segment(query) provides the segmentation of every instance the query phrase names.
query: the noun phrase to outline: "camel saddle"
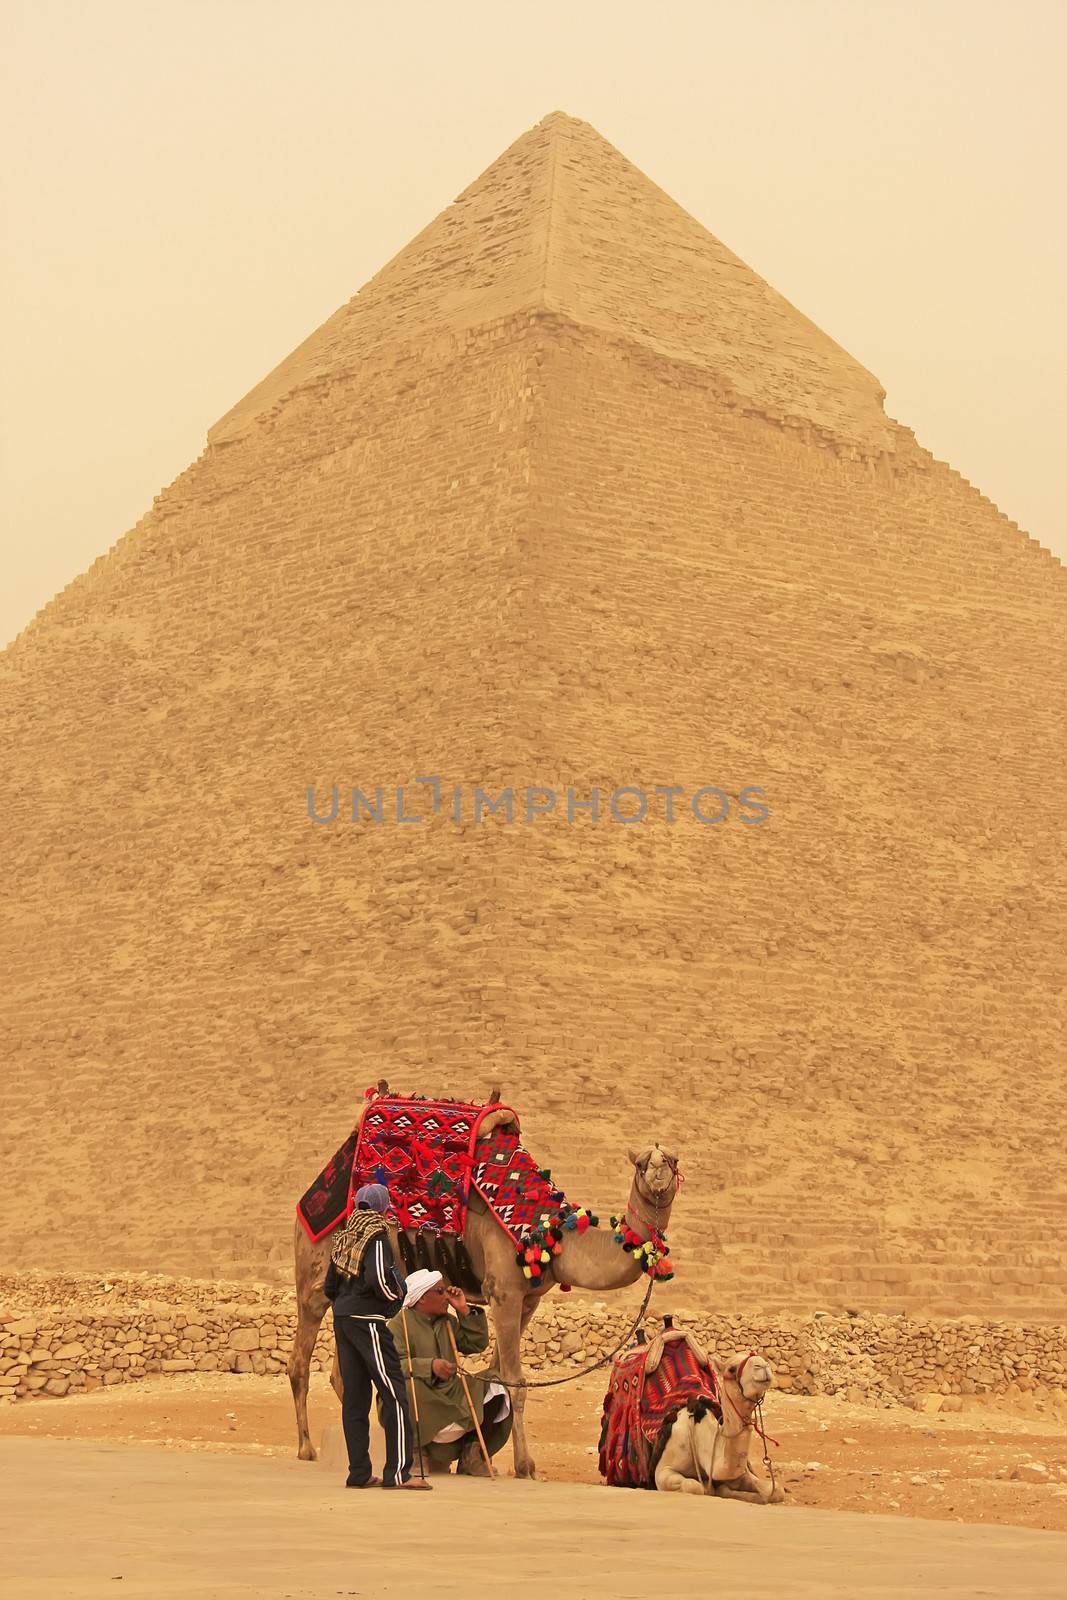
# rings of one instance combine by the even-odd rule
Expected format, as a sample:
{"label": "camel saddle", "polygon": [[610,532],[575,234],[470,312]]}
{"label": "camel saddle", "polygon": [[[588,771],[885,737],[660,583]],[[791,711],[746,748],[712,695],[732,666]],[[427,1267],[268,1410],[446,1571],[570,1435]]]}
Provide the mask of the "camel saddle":
{"label": "camel saddle", "polygon": [[721,1423],[722,1410],[716,1377],[706,1354],[691,1334],[667,1327],[649,1343],[628,1349],[614,1360],[608,1389],[604,1399],[599,1451],[599,1472],[610,1486],[654,1489],[653,1473],[657,1441],[693,1397],[704,1396],[710,1400],[713,1413]]}
{"label": "camel saddle", "polygon": [[[381,1085],[366,1092],[367,1103],[356,1128],[296,1205],[298,1217],[312,1242],[320,1240],[350,1214],[357,1189],[368,1182],[386,1183],[390,1194],[390,1220],[430,1248],[442,1235],[463,1239],[469,1195],[472,1184],[518,1249],[527,1230],[536,1226],[545,1212],[556,1212],[564,1197],[521,1144],[519,1114],[494,1098],[482,1106],[451,1100],[396,1096]],[[438,1265],[432,1252],[424,1262],[420,1254],[412,1258],[415,1265]]]}

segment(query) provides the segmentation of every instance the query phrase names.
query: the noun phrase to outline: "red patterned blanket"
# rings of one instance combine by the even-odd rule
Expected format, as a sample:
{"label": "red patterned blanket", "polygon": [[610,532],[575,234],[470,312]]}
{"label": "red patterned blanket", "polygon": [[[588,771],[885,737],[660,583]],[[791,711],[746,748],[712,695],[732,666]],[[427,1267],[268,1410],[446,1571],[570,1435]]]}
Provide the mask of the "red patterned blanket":
{"label": "red patterned blanket", "polygon": [[[509,1107],[385,1095],[372,1090],[360,1124],[297,1204],[298,1217],[312,1241],[320,1240],[350,1213],[355,1192],[365,1183],[382,1182],[388,1186],[397,1227],[462,1237],[465,1232],[469,1192],[472,1182],[519,1251],[526,1251],[527,1276],[537,1277],[559,1241],[543,1238],[545,1221],[584,1228],[583,1214],[567,1206],[562,1194],[520,1143],[518,1115]],[[495,1125],[484,1137],[479,1130],[492,1112]]]}
{"label": "red patterned blanket", "polygon": [[707,1395],[721,1420],[721,1407],[715,1375],[703,1353],[698,1351],[683,1330],[666,1330],[647,1345],[630,1349],[616,1358],[604,1400],[599,1455],[599,1471],[609,1485],[649,1489],[655,1487],[651,1472],[653,1453],[657,1438],[668,1419],[696,1395]]}
{"label": "red patterned blanket", "polygon": [[367,1105],[359,1125],[299,1201],[296,1210],[310,1238],[317,1242],[350,1214],[355,1192],[366,1183],[381,1182],[388,1186],[396,1225],[409,1230],[428,1225],[437,1231],[462,1235],[465,1226],[467,1197],[479,1125],[489,1111],[509,1110],[498,1105],[480,1107],[459,1102],[384,1095],[369,1089]]}

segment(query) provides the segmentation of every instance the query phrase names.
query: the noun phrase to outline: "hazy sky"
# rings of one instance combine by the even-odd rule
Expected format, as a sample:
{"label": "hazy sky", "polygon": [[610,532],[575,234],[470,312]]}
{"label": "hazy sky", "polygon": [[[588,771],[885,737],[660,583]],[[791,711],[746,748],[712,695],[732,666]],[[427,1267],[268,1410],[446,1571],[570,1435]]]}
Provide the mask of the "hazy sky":
{"label": "hazy sky", "polygon": [[203,448],[207,428],[447,205],[521,133],[556,108],[586,120],[884,383],[887,411],[1067,563],[1064,378],[1067,368],[1064,94],[1067,0],[709,0],[664,4],[568,0],[378,0],[0,0],[0,134],[3,151],[3,513],[0,645],[126,531]]}

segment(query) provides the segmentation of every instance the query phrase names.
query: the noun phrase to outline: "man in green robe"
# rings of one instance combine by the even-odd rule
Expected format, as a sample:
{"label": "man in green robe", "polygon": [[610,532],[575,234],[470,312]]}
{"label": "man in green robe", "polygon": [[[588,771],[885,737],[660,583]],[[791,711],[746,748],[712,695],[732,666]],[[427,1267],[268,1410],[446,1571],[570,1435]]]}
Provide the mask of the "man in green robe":
{"label": "man in green robe", "polygon": [[[487,1476],[472,1415],[457,1368],[449,1329],[461,1354],[472,1355],[486,1350],[490,1339],[485,1311],[470,1306],[462,1289],[445,1286],[441,1273],[421,1269],[408,1276],[404,1309],[389,1322],[414,1402],[412,1409],[426,1471],[447,1473],[455,1460],[459,1474]],[[511,1399],[493,1371],[465,1374],[470,1396],[490,1457],[496,1454],[509,1439],[512,1429]]]}

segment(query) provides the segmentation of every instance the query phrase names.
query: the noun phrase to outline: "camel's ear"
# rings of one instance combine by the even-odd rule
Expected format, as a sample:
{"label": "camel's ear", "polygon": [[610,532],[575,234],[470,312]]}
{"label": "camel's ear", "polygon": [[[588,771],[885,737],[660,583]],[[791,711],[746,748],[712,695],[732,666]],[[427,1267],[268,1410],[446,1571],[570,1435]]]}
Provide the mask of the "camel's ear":
{"label": "camel's ear", "polygon": [[487,1102],[486,1103],[491,1105],[499,1103],[501,1092],[499,1086],[495,1086],[491,1091]]}
{"label": "camel's ear", "polygon": [[627,1152],[627,1158],[631,1164],[637,1167],[640,1163],[640,1158],[631,1148]]}
{"label": "camel's ear", "polygon": [[385,1096],[389,1093],[389,1088],[387,1080],[383,1078],[378,1081],[377,1089],[380,1095]]}
{"label": "camel's ear", "polygon": [[726,1366],[725,1371],[726,1375],[732,1378],[737,1378],[738,1363],[736,1361],[732,1361]]}

